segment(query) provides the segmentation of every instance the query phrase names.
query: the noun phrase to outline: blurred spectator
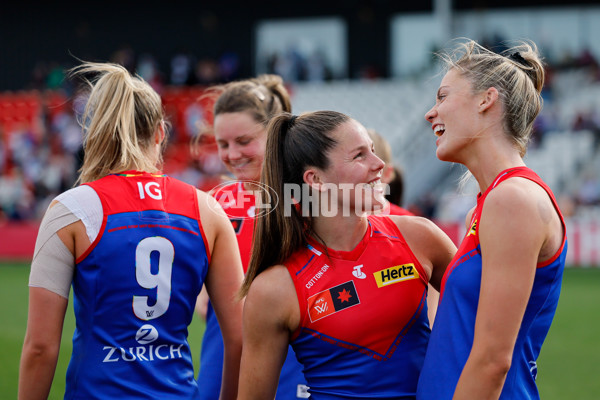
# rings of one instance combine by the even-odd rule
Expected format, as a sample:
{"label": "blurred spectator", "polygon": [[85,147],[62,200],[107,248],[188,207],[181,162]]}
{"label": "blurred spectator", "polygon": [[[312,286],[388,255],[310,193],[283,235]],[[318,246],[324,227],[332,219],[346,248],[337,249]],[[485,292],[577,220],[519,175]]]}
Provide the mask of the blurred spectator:
{"label": "blurred spectator", "polygon": [[465,222],[467,213],[475,206],[475,197],[471,194],[461,193],[460,188],[455,188],[454,191],[445,192],[439,199],[435,217],[437,221],[446,223],[451,222],[463,225]]}
{"label": "blurred spectator", "polygon": [[46,80],[46,88],[52,90],[61,88],[64,82],[65,75],[64,74],[64,68],[56,62],[52,62],[50,66]]}
{"label": "blurred spectator", "polygon": [[199,60],[196,64],[195,71],[196,78],[198,83],[202,85],[208,85],[216,83],[221,79],[220,76],[219,66],[215,60],[208,58]]}
{"label": "blurred spectator", "polygon": [[589,173],[585,178],[583,182],[578,191],[577,198],[578,203],[585,206],[590,205],[600,205],[600,181],[595,174]]}
{"label": "blurred spectator", "polygon": [[184,112],[184,116],[186,128],[186,131],[188,135],[186,142],[190,139],[197,135],[205,121],[204,109],[198,102],[192,101],[186,108]]}
{"label": "blurred spectator", "polygon": [[282,77],[285,82],[296,82],[304,80],[305,74],[305,59],[303,55],[295,44],[291,44],[282,52],[275,54],[272,66],[273,70],[268,72],[276,74]]}
{"label": "blurred spectator", "polygon": [[131,73],[135,73],[136,61],[136,57],[134,51],[129,44],[123,45],[111,55],[110,61],[121,65],[127,69]]}
{"label": "blurred spectator", "polygon": [[392,152],[390,144],[386,139],[373,129],[366,129],[373,143],[374,153],[385,163],[381,176],[381,182],[388,185],[389,189],[389,193],[385,197],[390,204],[388,209],[383,212],[395,215],[411,215],[412,213],[401,207],[404,188],[404,182],[401,169],[393,164]]}
{"label": "blurred spectator", "polygon": [[24,176],[20,167],[15,166],[0,177],[0,203],[0,207],[4,212],[9,220],[26,220],[34,217],[34,209],[35,203],[31,188]]}
{"label": "blurred spectator", "polygon": [[223,82],[229,82],[238,78],[239,72],[239,57],[236,53],[232,52],[226,52],[220,57],[219,62],[219,70],[220,80]]}
{"label": "blurred spectator", "polygon": [[176,86],[187,85],[191,84],[195,79],[193,72],[194,61],[192,56],[184,52],[179,52],[172,57],[170,65],[171,68],[170,81],[171,84]]}
{"label": "blurred spectator", "polygon": [[326,62],[325,56],[320,49],[315,49],[309,56],[306,63],[306,77],[308,81],[316,82],[321,81],[329,81],[332,77],[331,69],[328,66]]}
{"label": "blurred spectator", "polygon": [[157,93],[161,94],[164,85],[163,80],[156,61],[154,57],[150,54],[144,54],[140,56],[139,61],[137,65],[137,72]]}
{"label": "blurred spectator", "polygon": [[588,109],[579,111],[576,116],[571,129],[576,132],[585,130],[592,132],[594,140],[594,148],[597,150],[600,146],[600,116],[595,109]]}

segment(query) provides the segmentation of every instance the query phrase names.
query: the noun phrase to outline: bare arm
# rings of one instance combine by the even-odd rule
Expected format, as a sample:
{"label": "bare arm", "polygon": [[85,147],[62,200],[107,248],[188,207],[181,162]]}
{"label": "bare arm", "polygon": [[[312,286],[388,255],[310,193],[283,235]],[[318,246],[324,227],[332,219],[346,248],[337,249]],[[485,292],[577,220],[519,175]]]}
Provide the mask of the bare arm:
{"label": "bare arm", "polygon": [[[28,320],[19,369],[19,399],[46,399],[49,393],[55,372],[59,352],[65,314],[68,302],[67,298],[43,287],[29,287]],[[52,224],[42,223],[38,237],[55,237],[56,241],[48,240],[49,246],[64,245],[66,249],[63,255],[53,258],[43,250],[36,248],[35,262],[31,264],[33,268],[40,263],[73,264],[76,252],[82,252],[90,245],[82,222],[76,221],[54,232]],[[50,219],[57,217],[53,215]]]}
{"label": "bare arm", "polygon": [[476,319],[473,346],[456,388],[454,399],[499,399],[511,363],[514,347],[533,284],[538,256],[545,237],[545,227],[538,214],[536,203],[529,187],[506,181],[487,196],[478,228],[483,260],[481,287]]}
{"label": "bare arm", "polygon": [[204,320],[206,320],[207,315],[208,303],[209,299],[208,294],[204,286],[200,294],[198,295],[195,308],[196,313]]}
{"label": "bare arm", "polygon": [[290,333],[297,328],[299,321],[299,308],[295,293],[295,288],[286,268],[282,266],[275,266],[259,274],[253,282],[246,299],[243,320],[244,344],[240,377],[239,400],[255,400],[274,399],[276,392],[281,369],[286,357]]}
{"label": "bare arm", "polygon": [[436,225],[431,221],[425,218],[409,216],[394,216],[393,218],[409,246],[423,267],[429,275],[429,283],[435,290],[439,291],[442,279],[446,268],[456,253],[456,247],[450,238]]}
{"label": "bare arm", "polygon": [[243,304],[237,295],[243,279],[243,271],[237,241],[232,226],[222,209],[215,200],[201,192],[199,196],[203,224],[211,252],[211,261],[206,281],[206,288],[220,325],[224,343],[223,379],[221,389],[221,399],[236,399],[237,393],[240,361],[242,345],[241,322]]}
{"label": "bare arm", "polygon": [[21,358],[19,372],[19,391],[18,396],[19,400],[32,399],[47,399],[52,383],[58,358],[64,319],[68,302],[69,300],[44,288],[31,287],[29,291],[29,307],[26,333]]}
{"label": "bare arm", "polygon": [[433,327],[438,306],[440,293],[430,283],[428,286],[427,300],[428,314],[429,323],[431,328]]}

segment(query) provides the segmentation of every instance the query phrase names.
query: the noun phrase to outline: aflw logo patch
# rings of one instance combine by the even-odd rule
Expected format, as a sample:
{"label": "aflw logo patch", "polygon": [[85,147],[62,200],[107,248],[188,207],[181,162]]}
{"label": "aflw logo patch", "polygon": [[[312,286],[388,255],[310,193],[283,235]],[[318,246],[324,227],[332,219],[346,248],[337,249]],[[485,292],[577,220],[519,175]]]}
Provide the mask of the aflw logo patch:
{"label": "aflw logo patch", "polygon": [[467,236],[474,235],[476,235],[477,229],[477,220],[475,220],[470,228]]}
{"label": "aflw logo patch", "polygon": [[391,267],[377,272],[373,273],[378,287],[380,288],[389,285],[405,281],[419,278],[419,275],[413,263]]}
{"label": "aflw logo patch", "polygon": [[342,310],[360,303],[353,280],[347,282],[318,293],[312,296],[307,299],[309,316],[312,323],[313,322]]}

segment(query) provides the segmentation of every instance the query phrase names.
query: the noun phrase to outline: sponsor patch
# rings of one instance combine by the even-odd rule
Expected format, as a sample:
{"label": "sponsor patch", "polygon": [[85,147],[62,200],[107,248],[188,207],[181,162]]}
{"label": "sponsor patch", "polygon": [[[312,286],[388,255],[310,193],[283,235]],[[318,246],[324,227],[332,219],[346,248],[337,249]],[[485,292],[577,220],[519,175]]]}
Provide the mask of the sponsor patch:
{"label": "sponsor patch", "polygon": [[309,316],[312,323],[332,314],[360,303],[355,286],[353,281],[349,281],[339,285],[318,293],[312,296],[307,299]]}
{"label": "sponsor patch", "polygon": [[400,265],[375,272],[373,275],[379,288],[393,284],[405,281],[419,278],[419,275],[413,263],[408,264]]}

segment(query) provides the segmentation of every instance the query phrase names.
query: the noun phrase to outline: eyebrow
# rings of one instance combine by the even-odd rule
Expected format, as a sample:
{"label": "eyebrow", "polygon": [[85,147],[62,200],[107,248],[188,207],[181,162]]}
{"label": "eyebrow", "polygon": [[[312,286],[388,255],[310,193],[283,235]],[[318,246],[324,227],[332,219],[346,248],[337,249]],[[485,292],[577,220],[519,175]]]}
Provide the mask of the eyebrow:
{"label": "eyebrow", "polygon": [[440,95],[440,91],[445,88],[448,88],[448,86],[446,85],[442,86],[441,85],[437,92],[436,95],[436,97]]}
{"label": "eyebrow", "polygon": [[[369,149],[372,148],[366,145],[361,145],[354,148],[349,152],[352,153],[353,153],[357,151],[361,151],[365,149]],[[373,145],[372,141],[371,143],[371,147]]]}

